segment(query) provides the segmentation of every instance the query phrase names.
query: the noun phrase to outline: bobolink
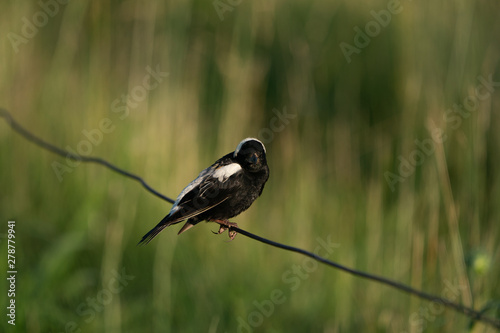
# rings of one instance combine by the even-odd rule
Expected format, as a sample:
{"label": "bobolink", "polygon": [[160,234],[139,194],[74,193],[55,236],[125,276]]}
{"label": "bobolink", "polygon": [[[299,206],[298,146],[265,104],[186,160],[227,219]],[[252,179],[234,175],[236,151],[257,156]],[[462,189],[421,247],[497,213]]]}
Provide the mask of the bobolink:
{"label": "bobolink", "polygon": [[[234,152],[229,153],[218,160],[212,165],[201,172],[198,177],[185,187],[177,198],[170,211],[156,226],[143,237],[139,244],[147,244],[166,227],[187,220],[178,235],[202,221],[216,222],[220,225],[219,234],[231,227],[237,227],[236,223],[228,222],[229,219],[238,215],[250,207],[253,202],[259,197],[269,176],[269,169],[267,164],[265,147],[262,142],[254,138],[247,138],[240,142]],[[236,232],[232,231],[228,234],[231,239],[235,238]]]}

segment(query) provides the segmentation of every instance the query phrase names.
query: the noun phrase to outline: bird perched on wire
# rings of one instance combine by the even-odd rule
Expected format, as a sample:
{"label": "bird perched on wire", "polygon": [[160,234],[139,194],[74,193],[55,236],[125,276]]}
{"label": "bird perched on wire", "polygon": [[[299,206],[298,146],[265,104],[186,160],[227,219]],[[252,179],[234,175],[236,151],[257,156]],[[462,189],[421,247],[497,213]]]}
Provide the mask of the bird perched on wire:
{"label": "bird perched on wire", "polygon": [[[229,222],[229,219],[238,215],[249,208],[254,201],[261,195],[265,184],[269,177],[269,169],[267,164],[265,147],[262,142],[254,138],[247,138],[240,142],[234,152],[229,153],[218,160],[212,165],[201,172],[198,177],[188,184],[178,196],[169,213],[150,231],[143,237],[139,244],[147,244],[165,228],[171,225],[187,220],[178,233],[180,234],[202,221],[215,222],[220,225],[217,235],[232,227],[237,227],[237,223]],[[232,240],[236,235],[235,231],[229,230],[229,236]]]}

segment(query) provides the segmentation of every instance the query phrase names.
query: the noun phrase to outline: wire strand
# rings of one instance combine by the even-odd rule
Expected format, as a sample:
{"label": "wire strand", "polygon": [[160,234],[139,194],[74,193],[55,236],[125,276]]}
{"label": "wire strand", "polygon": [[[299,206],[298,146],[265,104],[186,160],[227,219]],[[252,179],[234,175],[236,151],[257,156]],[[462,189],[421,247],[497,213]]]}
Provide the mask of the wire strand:
{"label": "wire strand", "polygon": [[28,140],[43,148],[63,157],[65,157],[84,162],[100,164],[122,175],[133,179],[139,182],[144,188],[158,197],[170,203],[174,203],[174,200],[160,193],[147,184],[144,179],[136,175],[126,171],[100,158],[83,156],[77,155],[62,149],[45,141],[42,139],[37,137],[24,128],[15,121],[7,110],[0,108],[0,116],[6,119],[7,123],[11,126],[12,129],[20,134]]}
{"label": "wire strand", "polygon": [[[380,283],[429,301],[439,303],[458,312],[462,313],[469,317],[474,321],[480,321],[491,325],[496,328],[500,329],[500,320],[483,315],[483,311],[478,311],[447,299],[429,294],[406,285],[380,276],[350,268],[324,258],[306,250],[272,241],[256,235],[237,227],[229,227],[229,231],[234,231],[262,243],[285,250],[295,252],[307,256],[327,265],[356,276]],[[80,161],[100,164],[122,175],[133,179],[139,182],[146,190],[160,198],[174,204],[174,200],[160,193],[147,184],[141,177],[126,171],[100,158],[76,155],[53,145],[37,137],[24,128],[15,121],[7,110],[0,108],[0,116],[4,118],[11,128],[28,140],[41,147],[63,157],[67,157]]]}
{"label": "wire strand", "polygon": [[330,266],[356,276],[378,282],[427,300],[442,304],[457,311],[465,314],[474,320],[483,321],[492,325],[497,328],[500,328],[500,321],[483,315],[482,311],[477,311],[473,309],[451,301],[447,299],[423,292],[398,282],[379,276],[369,273],[353,269],[339,264],[305,250],[275,242],[250,233],[237,227],[229,227],[229,230],[235,231],[248,237],[263,243],[282,249],[302,254]]}

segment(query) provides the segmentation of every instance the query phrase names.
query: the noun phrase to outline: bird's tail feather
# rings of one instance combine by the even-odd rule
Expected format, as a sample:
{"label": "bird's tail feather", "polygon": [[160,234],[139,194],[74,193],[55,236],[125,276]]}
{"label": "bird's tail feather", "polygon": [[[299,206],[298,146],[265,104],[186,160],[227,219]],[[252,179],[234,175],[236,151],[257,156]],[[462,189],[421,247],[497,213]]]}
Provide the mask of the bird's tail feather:
{"label": "bird's tail feather", "polygon": [[168,215],[160,221],[155,227],[142,237],[142,238],[137,245],[145,245],[147,244],[154,238],[165,228],[173,224],[180,222],[181,221],[170,221],[170,215]]}
{"label": "bird's tail feather", "polygon": [[147,244],[163,230],[163,229],[168,226],[164,224],[165,225],[159,225],[157,226],[151,230],[146,234],[143,237],[137,245],[145,245]]}
{"label": "bird's tail feather", "polygon": [[179,229],[178,235],[179,235],[184,232],[191,228],[192,227],[197,223],[194,222],[190,220],[192,219],[188,219],[188,220],[180,230]]}

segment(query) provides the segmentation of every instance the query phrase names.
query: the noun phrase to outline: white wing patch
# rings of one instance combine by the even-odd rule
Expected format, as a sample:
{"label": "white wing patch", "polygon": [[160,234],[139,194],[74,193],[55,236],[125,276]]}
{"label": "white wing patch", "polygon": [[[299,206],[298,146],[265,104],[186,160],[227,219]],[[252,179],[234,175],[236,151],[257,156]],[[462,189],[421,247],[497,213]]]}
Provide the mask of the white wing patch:
{"label": "white wing patch", "polygon": [[186,194],[206,180],[207,177],[211,176],[217,179],[221,182],[225,182],[228,178],[236,173],[243,168],[237,163],[231,163],[231,164],[217,168],[211,175],[212,166],[200,172],[199,176],[185,187],[179,195],[173,205],[171,209],[169,214],[175,213],[179,208],[178,204]]}
{"label": "white wing patch", "polygon": [[221,182],[223,182],[236,173],[242,169],[242,167],[237,163],[231,163],[231,164],[224,166],[221,167],[215,170],[213,174],[213,177],[218,179]]}
{"label": "white wing patch", "polygon": [[169,214],[172,214],[179,209],[178,204],[182,199],[186,193],[187,193],[204,181],[207,176],[208,173],[211,168],[209,166],[209,168],[202,170],[197,178],[195,179],[184,188],[178,196],[176,200],[173,205]]}

